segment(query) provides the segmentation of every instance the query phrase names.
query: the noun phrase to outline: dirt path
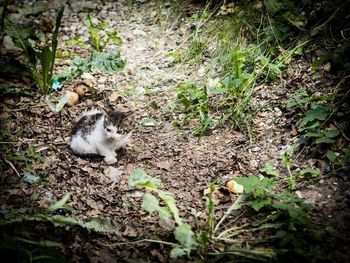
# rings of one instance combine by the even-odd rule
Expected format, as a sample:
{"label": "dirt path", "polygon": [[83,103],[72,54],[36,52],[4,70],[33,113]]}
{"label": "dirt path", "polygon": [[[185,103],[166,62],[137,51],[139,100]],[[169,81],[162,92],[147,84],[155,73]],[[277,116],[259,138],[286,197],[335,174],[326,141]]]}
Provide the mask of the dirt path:
{"label": "dirt path", "polygon": [[[157,215],[150,216],[141,209],[142,192],[129,186],[127,182],[128,176],[135,168],[142,167],[150,175],[162,180],[165,189],[173,193],[177,201],[181,216],[193,222],[192,208],[196,210],[196,214],[201,221],[206,218],[203,192],[213,181],[224,181],[234,176],[244,176],[257,173],[267,162],[279,164],[282,149],[292,142],[289,123],[293,117],[283,113],[279,102],[287,97],[287,85],[283,83],[276,87],[260,87],[254,96],[253,103],[257,105],[268,103],[275,106],[259,112],[254,118],[253,123],[254,135],[252,144],[246,135],[228,128],[219,129],[199,140],[189,134],[182,134],[176,131],[172,125],[173,117],[166,114],[166,105],[174,98],[176,83],[192,80],[205,80],[205,76],[198,73],[198,69],[190,70],[187,64],[175,64],[167,54],[177,49],[181,44],[184,48],[189,43],[185,42],[192,27],[185,22],[175,25],[163,19],[168,10],[165,8],[161,9],[152,1],[146,4],[135,3],[131,6],[123,3],[108,3],[104,6],[91,2],[92,16],[110,22],[112,27],[118,31],[123,40],[120,50],[122,55],[127,61],[127,66],[122,72],[111,75],[96,73],[93,80],[96,91],[82,99],[79,104],[70,108],[64,108],[60,116],[51,113],[46,106],[40,106],[40,98],[35,99],[7,100],[5,105],[8,110],[24,109],[20,111],[5,111],[4,116],[11,120],[12,133],[21,132],[20,142],[16,142],[19,148],[24,149],[29,146],[35,146],[46,159],[45,163],[36,163],[35,168],[46,172],[48,178],[39,184],[32,185],[18,180],[11,168],[5,171],[4,180],[9,187],[5,190],[6,195],[1,195],[1,201],[9,207],[16,207],[33,202],[41,207],[48,207],[51,202],[60,198],[67,193],[71,193],[72,215],[85,220],[97,217],[112,220],[122,225],[121,232],[123,237],[129,239],[171,235],[169,226],[160,221]],[[71,127],[81,113],[88,107],[107,105],[126,108],[134,114],[124,128],[133,131],[133,140],[128,144],[126,153],[115,166],[125,171],[115,184],[104,173],[107,164],[91,162],[77,157],[68,152],[67,143]],[[328,182],[319,182],[300,191],[304,198],[313,204],[317,204],[316,211],[321,213],[321,218],[326,218],[343,207],[343,200],[340,206],[338,200],[347,191],[341,184],[341,180],[334,178]],[[67,10],[60,35],[63,40],[79,34],[86,34],[83,20],[87,13],[81,4],[72,4]],[[122,252],[117,249],[108,253],[100,243],[101,239],[97,237],[89,242],[101,245],[101,250],[84,245],[89,252],[78,251],[91,259],[97,253],[114,254],[127,258],[131,252]],[[150,132],[145,133],[139,130],[144,117],[152,118],[157,123]],[[78,236],[69,241],[70,254],[80,250],[76,247],[80,240],[89,241],[88,237]],[[296,69],[289,78],[292,85],[306,69]],[[217,206],[216,216],[220,217],[227,207],[227,202]],[[114,92],[120,94],[121,98],[118,102],[109,100],[109,95]],[[66,47],[63,41],[58,41],[65,50],[79,52],[79,47]],[[162,109],[154,110],[148,105],[154,100]],[[154,257],[161,261],[162,255],[154,251]],[[307,161],[302,157],[295,164]],[[235,200],[237,196],[231,195],[228,200]],[[76,82],[68,85],[66,89],[72,88]],[[310,85],[316,85],[309,78]]]}

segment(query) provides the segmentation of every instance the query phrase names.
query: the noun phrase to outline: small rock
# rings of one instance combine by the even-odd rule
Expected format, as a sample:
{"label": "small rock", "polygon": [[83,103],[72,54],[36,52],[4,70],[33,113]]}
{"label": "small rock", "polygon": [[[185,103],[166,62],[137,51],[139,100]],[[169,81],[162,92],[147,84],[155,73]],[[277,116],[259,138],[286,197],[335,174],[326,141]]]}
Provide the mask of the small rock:
{"label": "small rock", "polygon": [[93,80],[96,78],[89,73],[85,72],[81,75],[81,77],[82,79]]}
{"label": "small rock", "polygon": [[38,176],[32,175],[32,174],[28,172],[24,172],[23,177],[23,181],[27,182],[28,183],[35,183],[40,181],[40,177]]}
{"label": "small rock", "polygon": [[255,169],[256,168],[258,167],[258,162],[255,160],[251,160],[249,163],[251,168]]}
{"label": "small rock", "polygon": [[323,67],[324,71],[329,72],[331,71],[331,63],[330,62],[326,63]]}
{"label": "small rock", "polygon": [[261,151],[261,148],[259,147],[255,147],[251,149],[252,152],[256,152]]}
{"label": "small rock", "polygon": [[107,79],[107,77],[100,77],[97,82],[100,84],[102,84],[106,83]]}
{"label": "small rock", "polygon": [[290,133],[292,136],[297,136],[298,134],[297,128],[296,130],[294,127]]}
{"label": "small rock", "polygon": [[278,117],[282,116],[282,111],[277,107],[275,107],[274,110],[276,114],[277,118]]}
{"label": "small rock", "polygon": [[138,36],[147,36],[147,33],[139,29],[135,29],[133,32],[133,35]]}
{"label": "small rock", "polygon": [[301,200],[303,197],[300,191],[295,191],[295,193]]}
{"label": "small rock", "polygon": [[65,96],[66,94],[67,100],[67,105],[71,107],[72,106],[76,105],[79,99],[79,95],[76,93],[72,91],[66,91]]}
{"label": "small rock", "polygon": [[85,101],[86,105],[87,106],[91,106],[95,103],[90,99],[88,99]]}
{"label": "small rock", "polygon": [[260,158],[261,161],[264,162],[268,161],[270,159],[268,155],[261,155]]}

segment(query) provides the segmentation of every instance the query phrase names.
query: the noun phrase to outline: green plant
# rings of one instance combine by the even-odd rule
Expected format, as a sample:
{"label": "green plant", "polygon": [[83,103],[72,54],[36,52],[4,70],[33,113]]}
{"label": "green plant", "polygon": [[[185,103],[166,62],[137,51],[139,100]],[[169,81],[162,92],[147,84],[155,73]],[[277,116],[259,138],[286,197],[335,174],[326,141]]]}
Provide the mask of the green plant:
{"label": "green plant", "polygon": [[[191,226],[183,222],[179,215],[179,212],[174,199],[173,195],[169,192],[161,190],[162,184],[160,180],[151,177],[141,169],[136,169],[129,177],[128,181],[130,186],[140,186],[145,188],[155,193],[158,197],[150,193],[146,193],[143,197],[142,208],[151,214],[155,212],[159,213],[160,218],[167,222],[172,218],[175,220],[177,226],[175,227],[174,232],[175,239],[180,243],[178,244],[174,244],[173,248],[171,251],[171,258],[176,258],[185,255],[190,256],[191,251],[196,249],[197,245],[194,235],[191,229]],[[160,205],[159,199],[164,202],[164,206]]]}
{"label": "green plant", "polygon": [[246,65],[246,54],[237,46],[232,52],[230,56],[230,64],[229,73],[222,79],[214,83],[210,83],[200,88],[191,82],[179,84],[177,90],[177,98],[179,105],[175,108],[175,112],[183,113],[179,121],[174,122],[174,125],[181,127],[192,119],[199,119],[199,127],[194,130],[193,134],[197,136],[201,136],[206,133],[209,129],[217,125],[230,122],[233,127],[240,127],[243,123],[249,131],[249,122],[247,116],[251,113],[250,100],[254,90],[254,84],[256,77],[254,74],[248,72]]}
{"label": "green plant", "polygon": [[[347,98],[347,93],[341,93],[340,90],[336,93],[330,93],[322,95],[309,95],[307,91],[303,89],[301,89],[291,95],[292,97],[284,102],[286,106],[300,113],[301,118],[296,123],[296,128],[300,136],[300,146],[303,147],[310,146],[314,151],[318,151],[320,155],[324,157],[331,166],[327,168],[324,172],[329,173],[338,169],[346,169],[347,164],[343,161],[344,153],[344,148],[340,142],[343,140],[342,133],[346,130],[349,113],[349,106],[344,102]],[[322,171],[314,173],[313,177]],[[346,107],[339,107],[339,105],[343,105]],[[306,175],[306,177],[310,177],[310,175]]]}
{"label": "green plant", "polygon": [[[120,45],[122,43],[122,39],[121,38],[116,32],[110,31],[105,30],[105,28],[111,27],[110,26],[108,22],[100,22],[95,23],[92,18],[90,14],[88,14],[85,20],[85,23],[88,28],[89,32],[90,40],[92,42],[94,50],[101,52],[105,48],[107,44],[111,41],[116,45]],[[103,35],[107,35],[104,38]]]}
{"label": "green plant", "polygon": [[[8,20],[6,20],[5,25],[6,32],[12,37],[17,45],[22,48],[27,58],[28,62],[28,71],[33,79],[39,87],[43,95],[48,95],[51,91],[51,87],[53,79],[53,72],[55,63],[56,55],[57,43],[58,34],[64,10],[64,5],[59,11],[56,18],[56,23],[54,31],[52,35],[51,46],[46,45],[43,47],[41,47],[39,52],[35,51],[31,43],[28,39],[18,27]],[[40,69],[37,68],[38,64],[40,64]]]}
{"label": "green plant", "polygon": [[288,255],[307,261],[314,258],[323,259],[328,258],[325,252],[321,250],[321,246],[326,246],[326,240],[330,238],[329,234],[333,231],[327,227],[324,232],[315,228],[308,215],[310,210],[310,206],[306,204],[299,198],[289,191],[285,191],[281,193],[276,193],[277,182],[273,179],[265,178],[261,180],[255,176],[251,176],[244,178],[237,178],[236,181],[244,186],[244,192],[246,195],[247,204],[253,208],[256,213],[265,213],[264,219],[253,224],[268,227],[275,230],[273,237],[274,242],[277,246],[278,258],[284,258]]}
{"label": "green plant", "polygon": [[22,207],[22,208],[8,210],[0,218],[0,227],[3,231],[12,226],[23,231],[21,232],[17,231],[15,236],[6,234],[7,231],[1,232],[4,234],[1,239],[0,244],[0,254],[10,256],[17,262],[67,262],[62,252],[64,244],[49,240],[42,239],[36,240],[31,236],[32,230],[26,227],[28,222],[48,222],[52,223],[54,227],[64,227],[67,231],[70,226],[78,226],[90,231],[106,235],[115,234],[119,234],[120,226],[111,220],[106,220],[95,218],[89,221],[85,221],[71,216],[63,215],[61,213],[69,213],[72,208],[67,203],[71,194],[66,194],[59,200],[53,203],[46,209],[39,209]]}
{"label": "green plant", "polygon": [[19,235],[17,236],[6,236],[1,238],[0,245],[0,255],[4,257],[9,258],[14,262],[39,262],[62,263],[67,262],[67,258],[63,255],[62,250],[64,249],[64,245],[61,243],[49,240],[42,239],[38,241],[24,237]]}
{"label": "green plant", "polygon": [[29,147],[22,151],[18,151],[14,154],[13,155],[9,153],[8,160],[14,162],[19,165],[24,166],[24,170],[35,174],[36,169],[35,168],[36,164],[45,162],[45,157],[37,153],[37,151],[35,147]]}
{"label": "green plant", "polygon": [[13,85],[5,83],[0,83],[0,99],[1,99],[7,96],[14,96],[12,95],[20,96],[24,96],[33,97],[34,95],[34,93],[30,90],[27,89],[23,87],[20,87]]}
{"label": "green plant", "polygon": [[295,179],[291,170],[292,163],[293,149],[292,147],[287,147],[284,151],[282,157],[282,161],[286,166],[289,176],[289,181],[288,179],[289,184],[289,188],[292,190],[295,189],[296,185]]}
{"label": "green plant", "polygon": [[99,52],[95,52],[88,58],[75,57],[72,62],[69,66],[63,69],[55,75],[55,79],[57,79],[63,82],[71,80],[81,75],[86,72],[99,71],[107,73],[113,73],[121,71],[126,66],[126,61],[121,58],[119,51],[115,50],[115,51],[109,53]]}
{"label": "green plant", "polygon": [[[233,211],[237,210],[241,207],[241,203],[245,197],[243,196],[239,197],[233,205],[231,205],[219,222],[215,225],[214,215],[215,207],[215,203],[212,196],[215,188],[215,184],[211,184],[210,189],[210,194],[206,204],[208,209],[207,229],[199,229],[195,232],[193,232],[190,225],[186,223],[180,218],[178,209],[176,206],[175,199],[171,193],[161,190],[162,185],[161,181],[150,176],[138,167],[129,177],[129,185],[134,186],[141,186],[156,194],[156,196],[150,193],[145,193],[143,199],[142,208],[150,213],[158,212],[160,217],[167,222],[172,218],[175,220],[176,224],[174,231],[174,237],[179,242],[178,244],[159,240],[148,239],[143,241],[154,242],[169,245],[173,247],[170,253],[171,258],[177,258],[185,255],[189,258],[195,251],[203,261],[209,256],[218,256],[225,253],[215,253],[209,252],[209,245],[214,245],[220,242],[230,242],[232,236],[226,236],[225,233],[233,234],[228,229],[216,235],[225,219],[231,215]],[[250,258],[256,260],[261,260],[265,261],[274,257],[274,253],[270,250],[266,249],[236,249],[232,248],[224,252],[233,257],[237,257]],[[269,226],[265,226],[259,229],[264,229],[269,228]],[[164,205],[159,204],[161,199]],[[234,234],[235,235],[239,234],[239,231]]]}
{"label": "green plant", "polygon": [[210,111],[208,94],[206,86],[199,88],[195,85],[191,83],[179,83],[177,91],[177,98],[180,103],[176,110],[185,114],[181,116],[180,120],[172,123],[175,126],[182,127],[183,125],[188,123],[190,119],[199,118],[200,126],[194,130],[193,133],[196,136],[200,136],[204,134],[207,130],[211,128],[212,124],[212,120],[209,115],[209,109]]}

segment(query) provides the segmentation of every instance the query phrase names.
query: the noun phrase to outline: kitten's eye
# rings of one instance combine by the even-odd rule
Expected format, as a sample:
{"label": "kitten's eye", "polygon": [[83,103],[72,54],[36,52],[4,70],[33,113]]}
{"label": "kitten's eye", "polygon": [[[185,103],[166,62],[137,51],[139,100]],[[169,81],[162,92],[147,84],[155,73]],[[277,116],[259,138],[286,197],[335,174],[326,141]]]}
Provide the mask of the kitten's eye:
{"label": "kitten's eye", "polygon": [[108,132],[111,132],[111,129],[110,128],[106,128],[107,133]]}

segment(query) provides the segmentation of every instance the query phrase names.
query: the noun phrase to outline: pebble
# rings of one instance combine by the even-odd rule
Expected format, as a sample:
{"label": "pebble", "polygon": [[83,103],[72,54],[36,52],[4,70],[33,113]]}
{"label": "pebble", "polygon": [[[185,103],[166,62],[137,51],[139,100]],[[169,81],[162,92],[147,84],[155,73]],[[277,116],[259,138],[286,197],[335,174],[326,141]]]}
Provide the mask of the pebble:
{"label": "pebble", "polygon": [[147,33],[139,29],[135,29],[133,32],[133,35],[138,36],[147,36]]}
{"label": "pebble", "polygon": [[276,114],[277,118],[278,117],[282,116],[282,111],[277,107],[275,107],[274,110]]}
{"label": "pebble", "polygon": [[252,152],[256,152],[261,151],[261,148],[257,146],[257,147],[252,148],[251,150]]}
{"label": "pebble", "polygon": [[268,155],[261,155],[260,158],[261,161],[264,162],[268,161],[270,159]]}
{"label": "pebble", "polygon": [[258,167],[258,162],[255,160],[251,160],[249,163],[251,168],[253,168],[253,169]]}
{"label": "pebble", "polygon": [[107,79],[107,77],[100,77],[97,82],[99,83],[97,84],[102,84],[106,83]]}
{"label": "pebble", "polygon": [[303,197],[300,191],[295,191],[295,193],[298,197],[302,199]]}

